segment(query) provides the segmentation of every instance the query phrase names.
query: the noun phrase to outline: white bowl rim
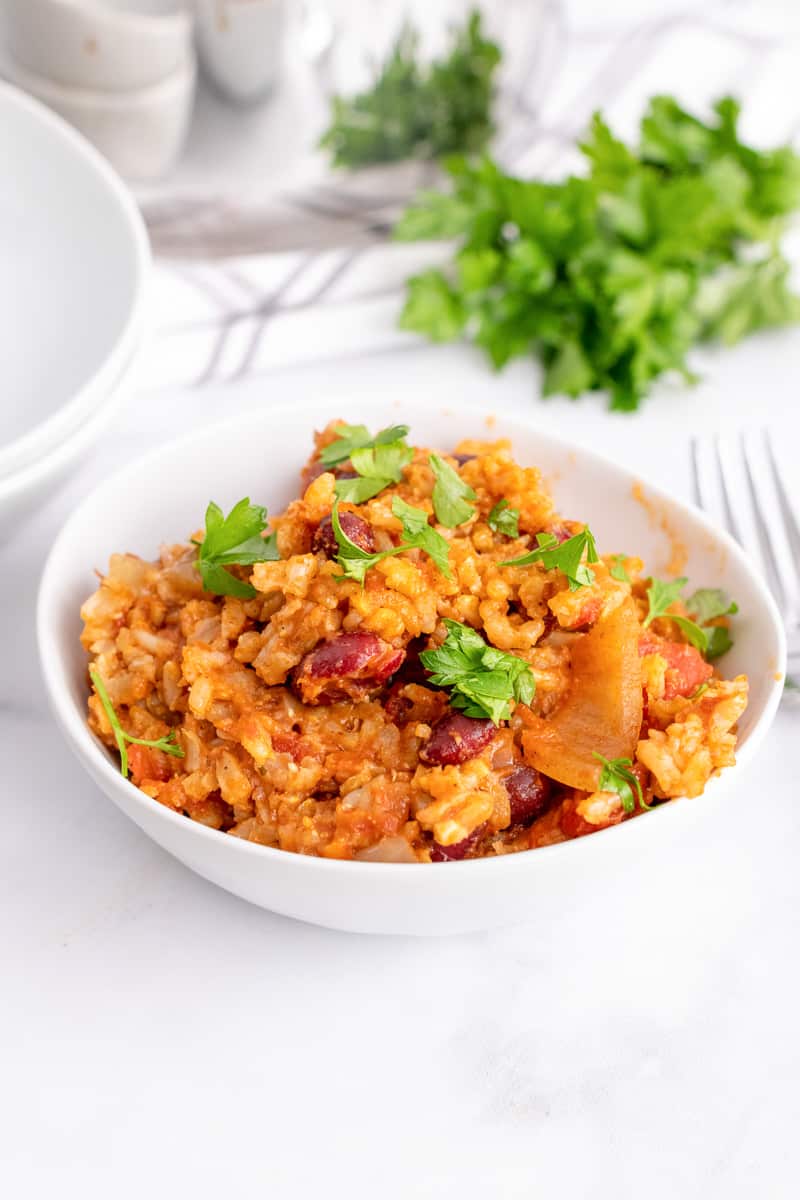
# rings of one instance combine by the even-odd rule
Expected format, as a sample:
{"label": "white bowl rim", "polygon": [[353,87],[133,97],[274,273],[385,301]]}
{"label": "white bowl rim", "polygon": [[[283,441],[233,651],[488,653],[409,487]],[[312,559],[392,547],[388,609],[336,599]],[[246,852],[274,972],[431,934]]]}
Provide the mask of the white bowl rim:
{"label": "white bowl rim", "polygon": [[135,29],[137,33],[163,35],[171,26],[180,33],[191,30],[192,20],[191,14],[175,0],[175,7],[172,11],[161,13],[147,13],[124,9],[111,8],[97,0],[47,0],[48,3],[58,7],[73,9],[78,15],[94,19],[101,18],[110,25],[116,26],[118,31],[126,33]]}
{"label": "white bowl rim", "polygon": [[64,465],[84,453],[99,437],[112,417],[114,407],[118,401],[119,394],[142,345],[138,342],[132,346],[129,357],[120,364],[117,376],[109,382],[105,402],[89,415],[85,421],[43,455],[14,474],[0,479],[0,505],[7,501],[13,501],[19,493],[32,492],[50,475],[57,476]]}
{"label": "white bowl rim", "polygon": [[29,89],[44,99],[32,98],[47,109],[47,103],[57,104],[87,111],[128,112],[140,106],[168,101],[193,85],[197,71],[197,60],[192,51],[164,78],[141,87],[114,91],[65,85],[38,74],[22,64],[6,50],[0,50],[0,67],[8,76],[8,82],[21,90]]}
{"label": "white bowl rim", "polygon": [[[151,267],[151,251],[143,219],[132,194],[107,161],[83,135],[45,105],[10,83],[0,80],[0,104],[8,102],[27,112],[61,138],[102,182],[121,212],[129,233],[134,255],[132,302],[126,319],[113,344],[100,364],[67,400],[26,433],[0,448],[0,501],[6,492],[17,490],[24,477],[26,481],[70,440],[108,397],[110,385],[121,375],[123,366],[130,360],[143,335],[146,291]],[[13,461],[4,471],[3,460],[7,457]],[[15,458],[20,461],[18,466],[12,465]]]}
{"label": "white bowl rim", "polygon": [[[178,450],[190,455],[193,443],[205,441],[219,432],[251,428],[255,423],[279,419],[282,411],[297,413],[298,408],[318,409],[320,401],[272,405],[209,424],[151,450],[106,478],[82,500],[61,528],[47,556],[39,584],[36,617],[38,651],[50,707],[72,751],[81,762],[89,758],[112,790],[133,789],[124,794],[168,823],[185,831],[188,837],[230,848],[231,854],[261,857],[265,865],[276,855],[284,865],[288,856],[299,870],[322,871],[332,875],[377,872],[413,888],[418,869],[435,865],[329,859],[260,845],[205,826],[154,801],[122,775],[65,692],[54,665],[60,659],[58,642],[48,621],[52,594],[56,589],[55,571],[60,549],[85,511],[102,499],[103,490],[135,478],[141,468],[170,457]],[[694,800],[679,797],[641,815],[649,822],[675,820],[687,804],[702,802],[709,790],[726,783],[733,771],[739,772],[752,758],[765,737],[780,702],[786,666],[786,637],[775,601],[763,580],[752,568],[742,547],[725,531],[717,526],[698,508],[677,498],[647,481],[647,497],[685,510],[747,573],[755,587],[776,636],[778,658],[769,695],[744,747],[737,749],[735,766],[709,781],[704,794]],[[573,839],[527,852],[449,862],[446,876],[451,878],[469,871],[500,872],[532,870],[542,854],[552,858],[568,853],[574,857],[589,842],[595,853],[608,846],[641,835],[640,819],[596,831],[589,837]],[[557,449],[572,453],[635,482],[637,476],[605,454],[576,445],[564,437],[543,430],[521,413],[468,403],[462,406],[472,414],[532,427],[540,439]]]}

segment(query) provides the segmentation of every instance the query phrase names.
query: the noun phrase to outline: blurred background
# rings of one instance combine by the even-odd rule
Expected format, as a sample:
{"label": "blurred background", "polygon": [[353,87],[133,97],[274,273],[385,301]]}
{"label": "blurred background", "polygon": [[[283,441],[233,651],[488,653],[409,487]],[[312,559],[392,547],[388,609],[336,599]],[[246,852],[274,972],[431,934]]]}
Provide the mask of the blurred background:
{"label": "blurred background", "polygon": [[[144,216],[157,262],[149,319],[160,346],[144,357],[140,378],[145,389],[228,379],[300,360],[406,343],[394,317],[405,277],[437,255],[428,246],[388,247],[392,224],[418,187],[438,178],[435,164],[412,157],[397,163],[336,168],[319,139],[331,121],[331,99],[369,89],[406,22],[420,35],[416,53],[422,64],[441,57],[475,5],[467,0],[80,0],[2,0],[1,75],[50,106],[84,133],[131,185]],[[485,34],[501,47],[491,151],[504,168],[529,177],[559,178],[578,163],[576,142],[597,107],[622,136],[631,136],[648,97],[664,90],[702,113],[724,91],[744,98],[743,135],[772,144],[796,137],[800,120],[796,66],[800,11],[795,4],[716,0],[702,6],[637,0],[486,0],[480,6]],[[277,321],[281,336],[265,339],[263,330]]]}

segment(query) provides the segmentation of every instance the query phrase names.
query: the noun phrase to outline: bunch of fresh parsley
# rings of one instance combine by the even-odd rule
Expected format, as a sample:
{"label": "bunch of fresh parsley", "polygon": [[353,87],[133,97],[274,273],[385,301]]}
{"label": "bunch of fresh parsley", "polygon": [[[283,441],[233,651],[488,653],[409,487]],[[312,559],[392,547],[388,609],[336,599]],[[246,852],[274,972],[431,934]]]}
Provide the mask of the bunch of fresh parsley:
{"label": "bunch of fresh parsley", "polygon": [[463,28],[453,30],[453,42],[447,56],[424,67],[418,59],[419,37],[412,27],[405,24],[370,89],[351,98],[333,97],[331,123],[319,144],[331,152],[335,166],[349,167],[414,158],[431,159],[454,152],[474,152],[483,149],[492,133],[493,76],[501,56],[498,46],[483,35],[480,12],[473,10]]}
{"label": "bunch of fresh parsley", "polygon": [[582,146],[589,174],[559,182],[529,181],[506,174],[489,157],[473,163],[457,157],[446,164],[453,183],[451,192],[422,192],[394,230],[400,240],[459,239],[454,259],[445,270],[431,269],[410,279],[401,324],[438,342],[469,335],[498,369],[514,357],[533,353],[544,363],[544,395],[607,391],[614,409],[634,410],[659,375],[673,370],[692,380],[686,355],[696,342],[710,338],[729,344],[755,330],[800,319],[800,299],[788,290],[788,265],[777,246],[785,217],[800,204],[800,158],[789,146],[762,152],[740,141],[737,129],[739,106],[733,98],[720,99],[708,124],[685,111],[669,96],[654,97],[642,121],[638,146],[633,149],[615,137],[598,114]]}

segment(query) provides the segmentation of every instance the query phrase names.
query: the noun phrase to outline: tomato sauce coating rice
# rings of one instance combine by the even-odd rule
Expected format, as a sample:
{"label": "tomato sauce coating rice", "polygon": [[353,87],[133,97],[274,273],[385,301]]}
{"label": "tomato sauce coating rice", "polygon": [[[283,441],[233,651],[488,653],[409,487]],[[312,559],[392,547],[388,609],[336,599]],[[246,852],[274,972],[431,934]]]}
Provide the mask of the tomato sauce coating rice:
{"label": "tomato sauce coating rice", "polygon": [[[366,555],[394,549],[404,537],[396,498],[424,512],[446,545],[449,575],[419,546],[373,561],[363,578],[345,578],[331,517],[337,480],[357,475],[346,460],[324,470],[319,451],[337,441],[339,421],[320,433],[303,475],[303,494],[271,521],[280,558],[226,568],[250,595],[219,595],[205,590],[196,562],[203,531],[185,544],[164,546],[153,563],[129,553],[113,555],[107,573],[82,607],[82,641],[108,702],[93,687],[87,704],[90,728],[112,751],[119,747],[107,706],[127,735],[161,746],[126,744],[131,781],[154,800],[214,829],[269,847],[326,857],[391,862],[445,862],[521,851],[578,837],[638,816],[649,806],[677,796],[698,797],[713,774],[735,762],[736,724],[747,703],[747,677],[723,680],[672,616],[688,614],[680,599],[653,620],[640,559],[617,554],[598,558],[580,587],[548,559],[510,566],[550,533],[545,545],[563,545],[586,527],[558,516],[537,469],[516,464],[509,443],[464,441],[442,456],[471,498],[469,518],[452,528],[437,521],[430,451],[415,447],[399,478],[362,503],[340,502],[339,527]],[[445,643],[451,623],[477,632],[488,646],[523,661],[533,682],[528,703],[512,697],[503,720],[467,711],[452,689],[434,683],[424,657]],[[501,500],[518,518],[513,532],[488,518]],[[609,774],[603,764],[623,764]]]}

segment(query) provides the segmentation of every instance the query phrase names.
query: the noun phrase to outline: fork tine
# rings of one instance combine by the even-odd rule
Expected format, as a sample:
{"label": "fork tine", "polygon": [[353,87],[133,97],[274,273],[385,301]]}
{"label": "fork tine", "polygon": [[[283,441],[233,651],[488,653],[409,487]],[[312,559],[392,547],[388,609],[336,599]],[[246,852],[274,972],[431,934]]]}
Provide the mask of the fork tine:
{"label": "fork tine", "polygon": [[757,484],[750,452],[745,436],[741,433],[740,442],[748,489],[765,564],[785,622],[789,624],[796,624],[800,597],[800,585],[792,551],[784,524],[784,516],[778,504],[774,506],[778,520],[770,520],[765,508],[768,502],[764,492]]}
{"label": "fork tine", "polygon": [[724,457],[721,451],[720,439],[718,435],[713,440],[713,445],[718,476],[723,509],[724,522],[726,527],[740,544],[744,546],[744,539],[742,530],[737,518],[734,513],[731,496],[733,485],[727,478]]}
{"label": "fork tine", "polygon": [[786,533],[795,560],[800,571],[800,529],[792,503],[787,493],[775,456],[771,438],[768,429],[763,430],[763,440],[779,506],[783,517]]}

